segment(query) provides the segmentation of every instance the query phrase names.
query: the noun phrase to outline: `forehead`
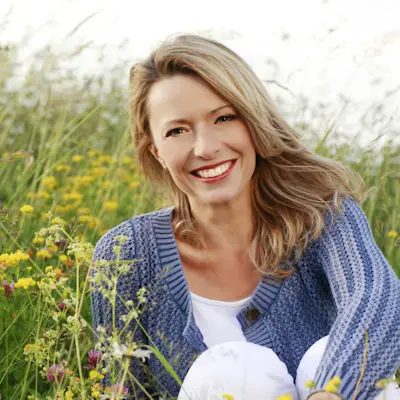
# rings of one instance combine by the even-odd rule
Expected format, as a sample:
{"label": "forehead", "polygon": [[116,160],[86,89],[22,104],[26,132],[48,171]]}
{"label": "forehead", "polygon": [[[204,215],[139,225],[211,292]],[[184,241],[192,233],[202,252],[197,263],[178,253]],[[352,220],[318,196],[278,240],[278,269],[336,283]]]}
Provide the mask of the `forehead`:
{"label": "forehead", "polygon": [[205,82],[201,78],[193,76],[177,75],[163,79],[155,83],[150,90],[147,103],[150,120],[154,121],[164,117],[167,119],[172,118],[187,117],[182,114],[190,114],[193,116],[198,113],[206,112],[226,101],[220,96]]}

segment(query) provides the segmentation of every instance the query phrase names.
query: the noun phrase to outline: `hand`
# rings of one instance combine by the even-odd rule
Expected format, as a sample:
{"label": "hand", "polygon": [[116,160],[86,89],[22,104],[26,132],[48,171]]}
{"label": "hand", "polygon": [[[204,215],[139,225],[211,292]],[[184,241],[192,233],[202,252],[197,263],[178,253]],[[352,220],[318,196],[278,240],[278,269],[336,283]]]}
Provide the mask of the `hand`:
{"label": "hand", "polygon": [[342,398],[339,394],[335,393],[322,391],[317,391],[319,392],[312,393],[308,398],[307,396],[307,400],[343,400]]}

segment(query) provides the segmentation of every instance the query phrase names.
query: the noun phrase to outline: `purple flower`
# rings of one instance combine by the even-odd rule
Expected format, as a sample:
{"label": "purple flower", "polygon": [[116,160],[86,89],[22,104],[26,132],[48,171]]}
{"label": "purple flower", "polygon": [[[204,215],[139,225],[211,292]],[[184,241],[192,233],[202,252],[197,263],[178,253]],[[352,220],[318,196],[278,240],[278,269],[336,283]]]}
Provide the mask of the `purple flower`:
{"label": "purple flower", "polygon": [[10,297],[11,297],[15,289],[14,285],[14,281],[13,280],[10,284],[3,280],[2,283],[4,289],[5,295],[5,296]]}
{"label": "purple flower", "polygon": [[58,308],[61,312],[62,311],[65,309],[66,305],[63,301],[58,304]]}
{"label": "purple flower", "polygon": [[47,369],[46,378],[47,376],[47,381],[52,382],[60,382],[62,379],[64,374],[62,368],[60,364],[53,364]]}
{"label": "purple flower", "polygon": [[101,351],[95,350],[97,349],[93,349],[88,352],[88,368],[91,369],[95,369],[100,361],[102,356],[100,352]]}

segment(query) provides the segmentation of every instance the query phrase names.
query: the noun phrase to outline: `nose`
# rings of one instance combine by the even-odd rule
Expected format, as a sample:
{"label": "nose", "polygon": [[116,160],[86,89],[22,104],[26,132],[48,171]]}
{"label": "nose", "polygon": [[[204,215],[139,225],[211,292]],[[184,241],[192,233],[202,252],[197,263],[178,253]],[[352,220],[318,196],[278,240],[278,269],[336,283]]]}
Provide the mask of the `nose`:
{"label": "nose", "polygon": [[220,149],[221,144],[218,138],[216,133],[211,129],[206,127],[204,127],[197,130],[195,137],[194,150],[194,155],[199,158],[212,159],[215,155]]}

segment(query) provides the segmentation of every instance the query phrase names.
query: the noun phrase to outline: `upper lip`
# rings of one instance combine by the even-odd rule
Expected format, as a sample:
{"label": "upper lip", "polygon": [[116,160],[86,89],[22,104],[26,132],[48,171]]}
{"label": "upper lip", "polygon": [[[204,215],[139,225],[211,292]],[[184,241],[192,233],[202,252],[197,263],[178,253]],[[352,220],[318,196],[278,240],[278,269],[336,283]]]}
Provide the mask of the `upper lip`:
{"label": "upper lip", "polygon": [[218,163],[212,164],[206,166],[200,167],[191,171],[192,172],[196,172],[202,170],[210,169],[215,168],[228,162],[234,161],[234,159],[230,159],[232,160],[226,160]]}

